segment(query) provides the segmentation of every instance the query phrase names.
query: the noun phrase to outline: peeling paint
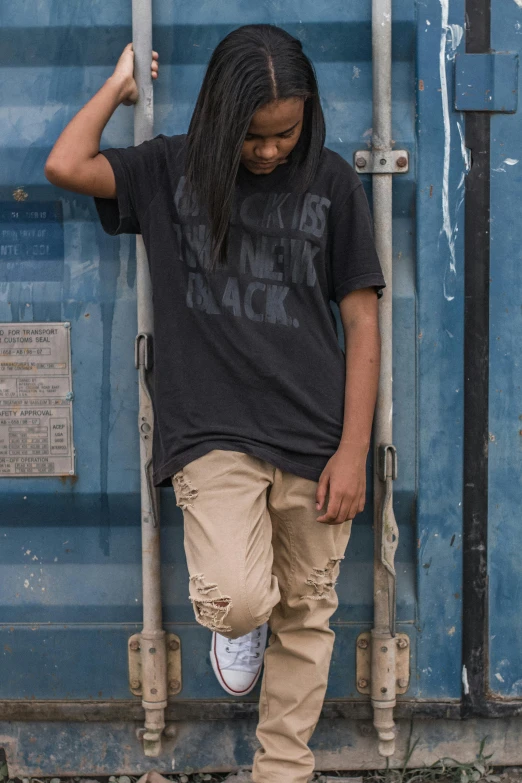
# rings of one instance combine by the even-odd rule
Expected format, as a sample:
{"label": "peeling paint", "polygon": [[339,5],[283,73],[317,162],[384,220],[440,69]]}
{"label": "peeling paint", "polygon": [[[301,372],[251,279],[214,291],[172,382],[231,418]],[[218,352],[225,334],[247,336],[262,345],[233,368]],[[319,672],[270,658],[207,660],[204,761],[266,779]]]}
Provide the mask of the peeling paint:
{"label": "peeling paint", "polygon": [[456,24],[448,24],[448,30],[450,37],[450,51],[447,55],[447,59],[450,60],[454,59],[456,51],[462,39],[463,35],[463,26]]}
{"label": "peeling paint", "polygon": [[462,668],[462,682],[465,696],[469,694],[469,685],[466,666],[464,665]]}
{"label": "peeling paint", "polygon": [[461,122],[457,122],[457,126],[459,133],[461,144],[461,151],[463,160],[465,167],[465,172],[466,174],[470,171],[471,167],[471,151],[466,147],[464,133]]}
{"label": "peeling paint", "polygon": [[[442,199],[443,224],[442,231],[446,236],[450,253],[449,276],[454,279],[456,275],[456,267],[454,241],[449,212],[449,176],[451,133],[447,80],[446,75],[446,59],[445,61],[448,26],[448,0],[440,0],[441,10],[441,32],[439,62],[439,70],[444,130],[444,155],[443,166]],[[454,295],[448,292],[446,273],[444,281],[444,296],[449,301],[454,300]]]}
{"label": "peeling paint", "polygon": [[[463,36],[463,29],[460,25],[448,23],[449,5],[449,0],[439,0],[441,8],[441,34],[439,60],[439,74],[440,80],[444,130],[444,153],[442,187],[442,203],[443,223],[441,231],[446,237],[450,254],[450,262],[445,274],[443,288],[446,301],[451,301],[455,298],[452,292],[456,279],[456,268],[455,239],[458,229],[455,221],[455,227],[452,226],[450,215],[449,192],[449,183],[451,144],[451,131],[448,90],[446,71],[446,60],[453,60]],[[456,213],[462,203],[463,195],[456,209]],[[467,155],[463,156],[467,159]]]}

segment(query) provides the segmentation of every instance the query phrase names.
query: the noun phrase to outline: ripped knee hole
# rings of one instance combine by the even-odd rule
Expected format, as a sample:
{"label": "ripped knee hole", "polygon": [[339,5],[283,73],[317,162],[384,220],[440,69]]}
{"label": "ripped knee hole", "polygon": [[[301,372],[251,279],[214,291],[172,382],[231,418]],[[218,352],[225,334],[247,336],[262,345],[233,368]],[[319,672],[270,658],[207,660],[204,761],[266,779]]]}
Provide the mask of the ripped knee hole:
{"label": "ripped knee hole", "polygon": [[180,471],[173,476],[173,483],[177,498],[177,506],[185,510],[188,506],[192,506],[199,494],[199,490],[193,487],[188,479],[182,471]]}
{"label": "ripped knee hole", "polygon": [[312,594],[304,595],[300,596],[301,599],[308,599],[317,601],[328,596],[335,588],[336,584],[334,577],[334,569],[345,557],[331,558],[328,562],[326,568],[320,568],[314,567],[311,573],[304,583],[313,588]]}
{"label": "ripped knee hole", "polygon": [[[199,597],[194,598],[190,595],[190,601],[192,602],[196,618],[199,623],[210,630],[220,633],[227,633],[232,631],[232,626],[224,623],[232,607],[232,602],[229,596],[222,595],[216,583],[210,583],[206,582],[203,574],[196,574],[190,577],[190,581],[193,585]],[[217,595],[211,597],[209,594],[216,591]]]}

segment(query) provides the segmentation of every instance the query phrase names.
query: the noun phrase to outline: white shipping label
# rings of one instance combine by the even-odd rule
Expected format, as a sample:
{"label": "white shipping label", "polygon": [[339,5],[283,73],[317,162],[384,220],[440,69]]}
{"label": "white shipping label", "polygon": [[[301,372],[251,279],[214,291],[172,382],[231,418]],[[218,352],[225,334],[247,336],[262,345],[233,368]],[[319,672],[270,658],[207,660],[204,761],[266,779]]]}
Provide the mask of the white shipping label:
{"label": "white shipping label", "polygon": [[24,323],[0,323],[0,476],[61,476],[74,474],[74,454],[72,424],[72,392],[70,323]]}

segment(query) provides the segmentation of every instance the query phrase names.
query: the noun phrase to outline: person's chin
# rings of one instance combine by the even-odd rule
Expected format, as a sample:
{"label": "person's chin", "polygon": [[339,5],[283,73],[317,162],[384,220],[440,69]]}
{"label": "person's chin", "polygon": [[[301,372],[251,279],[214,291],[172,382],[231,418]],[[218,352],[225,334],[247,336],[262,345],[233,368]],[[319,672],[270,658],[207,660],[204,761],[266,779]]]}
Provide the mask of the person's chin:
{"label": "person's chin", "polygon": [[244,162],[245,167],[251,172],[255,174],[266,174],[270,173],[275,170],[276,167],[286,161],[278,161],[268,165],[260,164],[250,161],[246,161],[248,162]]}

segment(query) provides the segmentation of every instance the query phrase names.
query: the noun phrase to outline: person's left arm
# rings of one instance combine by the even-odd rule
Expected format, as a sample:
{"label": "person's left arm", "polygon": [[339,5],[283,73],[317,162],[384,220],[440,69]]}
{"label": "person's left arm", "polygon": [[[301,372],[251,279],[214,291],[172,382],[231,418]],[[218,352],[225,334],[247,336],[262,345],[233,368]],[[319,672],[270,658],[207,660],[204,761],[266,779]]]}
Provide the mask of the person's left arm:
{"label": "person's left arm", "polygon": [[[346,370],[343,429],[338,449],[328,462],[321,475],[316,493],[317,511],[325,511],[316,521],[327,524],[340,524],[352,518],[364,509],[366,489],[366,461],[370,445],[371,431],[378,386],[380,359],[380,338],[378,322],[378,301],[374,288],[364,288],[349,293],[342,298],[339,305],[345,340]],[[328,492],[328,508],[323,507]]]}

